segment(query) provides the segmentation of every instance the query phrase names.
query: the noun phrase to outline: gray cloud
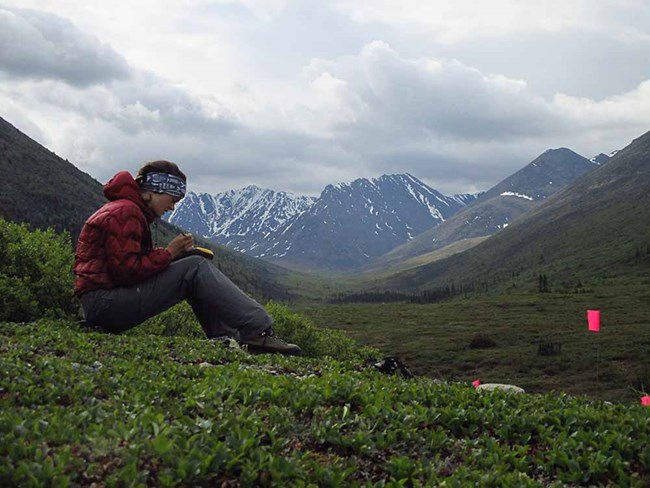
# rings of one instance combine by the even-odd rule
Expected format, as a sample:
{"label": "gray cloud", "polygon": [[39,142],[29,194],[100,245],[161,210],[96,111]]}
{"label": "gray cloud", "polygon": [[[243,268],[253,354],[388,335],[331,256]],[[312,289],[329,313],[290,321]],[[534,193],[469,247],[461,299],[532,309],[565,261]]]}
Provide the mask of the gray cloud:
{"label": "gray cloud", "polygon": [[510,78],[526,80],[533,93],[550,99],[558,92],[599,99],[630,90],[650,77],[650,66],[646,60],[650,46],[650,10],[644,0],[601,0],[594,2],[551,0],[536,3],[506,0],[495,3],[458,0],[454,2],[430,0],[338,0],[334,3],[344,14],[356,19],[363,27],[375,26],[375,38],[383,39],[409,59],[429,52],[448,59],[460,59],[465,64],[479,69],[485,73],[500,73]]}
{"label": "gray cloud", "polygon": [[540,145],[540,139],[552,139],[575,123],[559,112],[553,104],[531,94],[524,82],[486,74],[454,60],[421,59],[405,59],[383,42],[373,42],[362,49],[359,55],[328,61],[316,60],[305,70],[321,98],[325,98],[334,115],[324,109],[314,115],[323,118],[333,134],[330,143],[339,147],[342,153],[354,155],[362,161],[367,176],[389,172],[408,171],[443,191],[472,191],[490,186],[533,159],[537,154],[547,148]]}
{"label": "gray cloud", "polygon": [[573,30],[568,32],[535,34],[521,33],[505,38],[489,38],[476,42],[464,42],[451,46],[420,39],[416,41],[409,37],[391,42],[400,52],[410,53],[413,44],[444,57],[461,59],[465,64],[477,68],[486,73],[500,73],[510,78],[526,80],[531,92],[548,99],[559,93],[601,99],[615,93],[621,93],[632,89],[645,80],[650,79],[650,66],[647,62],[650,40],[632,40],[604,32]]}
{"label": "gray cloud", "polygon": [[[307,65],[302,79],[282,86],[286,94],[271,93],[264,80],[252,80],[250,85],[241,87],[239,97],[196,95],[156,74],[130,67],[110,48],[52,15],[12,10],[14,27],[0,31],[0,42],[10,37],[16,46],[21,33],[25,51],[22,78],[16,65],[8,64],[4,76],[12,85],[0,84],[0,112],[21,115],[21,127],[39,127],[46,138],[42,142],[103,182],[119,169],[135,170],[144,160],[167,159],[177,161],[188,175],[191,189],[213,193],[250,184],[308,194],[318,194],[326,184],[407,171],[447,194],[488,188],[552,147],[566,146],[586,156],[618,148],[645,130],[650,116],[650,82],[604,101],[566,96],[543,98],[524,81],[499,75],[468,62],[450,58],[406,54],[379,40],[354,49],[357,54],[337,54],[346,46],[340,45]],[[46,63],[37,51],[39,46],[65,61],[67,53],[76,53],[86,77]],[[289,65],[295,65],[309,50],[306,42]],[[265,36],[278,30],[272,24],[266,25]],[[0,60],[5,67],[5,53],[0,46]],[[265,51],[268,63],[273,62],[273,53]],[[88,81],[96,68],[96,82]]]}
{"label": "gray cloud", "polygon": [[128,77],[131,71],[126,60],[107,45],[102,43],[95,37],[81,31],[68,21],[59,17],[39,11],[16,9],[0,8],[0,70],[18,77],[42,79],[59,79],[76,86],[86,86],[115,79],[122,79]]}

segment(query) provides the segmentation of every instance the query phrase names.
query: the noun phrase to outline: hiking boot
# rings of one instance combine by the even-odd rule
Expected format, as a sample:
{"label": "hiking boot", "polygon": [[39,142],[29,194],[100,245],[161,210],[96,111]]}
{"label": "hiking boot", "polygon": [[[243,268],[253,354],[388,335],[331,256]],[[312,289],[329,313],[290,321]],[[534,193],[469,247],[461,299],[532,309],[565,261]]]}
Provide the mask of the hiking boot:
{"label": "hiking boot", "polygon": [[268,328],[259,335],[241,342],[244,345],[248,347],[249,352],[258,353],[278,353],[286,355],[301,355],[302,351],[300,347],[294,344],[287,343],[276,336],[272,328]]}

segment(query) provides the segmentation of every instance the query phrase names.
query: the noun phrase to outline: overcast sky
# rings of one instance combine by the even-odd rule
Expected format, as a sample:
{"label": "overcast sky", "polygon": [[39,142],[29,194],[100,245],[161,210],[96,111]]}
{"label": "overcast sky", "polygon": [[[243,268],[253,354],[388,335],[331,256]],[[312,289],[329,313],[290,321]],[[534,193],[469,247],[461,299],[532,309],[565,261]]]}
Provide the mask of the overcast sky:
{"label": "overcast sky", "polygon": [[136,171],[143,161],[167,159],[177,162],[189,177],[189,189],[211,193],[251,185],[317,196],[326,184],[407,171],[446,194],[487,190],[549,148],[567,147],[587,157],[621,148],[650,129],[650,9],[647,0],[420,0],[128,0],[0,0],[0,116],[103,183],[118,170]]}

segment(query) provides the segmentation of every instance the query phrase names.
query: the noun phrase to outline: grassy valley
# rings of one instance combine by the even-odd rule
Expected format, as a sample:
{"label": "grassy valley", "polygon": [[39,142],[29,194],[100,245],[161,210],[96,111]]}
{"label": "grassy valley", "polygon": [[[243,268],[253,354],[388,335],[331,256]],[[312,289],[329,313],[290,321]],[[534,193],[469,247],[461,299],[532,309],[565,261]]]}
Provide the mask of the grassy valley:
{"label": "grassy valley", "polygon": [[382,277],[388,277],[400,271],[416,268],[451,256],[465,251],[479,244],[490,236],[479,237],[467,238],[458,240],[446,246],[436,250],[427,252],[410,257],[399,256],[397,253],[393,255],[389,253],[383,256],[379,261],[375,261],[370,265],[364,268],[358,275],[363,282],[365,276],[370,276],[372,280]]}
{"label": "grassy valley", "polygon": [[[517,383],[531,391],[568,391],[610,400],[638,398],[640,390],[650,391],[650,359],[646,356],[650,341],[650,226],[650,133],[643,135],[605,164],[547,200],[543,205],[504,230],[468,250],[415,267],[407,267],[408,261],[400,261],[405,268],[391,273],[380,269],[353,278],[355,284],[369,296],[376,292],[378,303],[302,307],[302,312],[321,325],[345,330],[358,340],[402,357],[419,372],[433,377],[469,381],[478,377],[488,381]],[[380,303],[384,290],[415,294],[444,287],[455,290],[455,297],[427,305],[408,303]],[[586,309],[601,309],[605,325],[600,335],[587,333]],[[558,348],[549,356],[538,354],[540,344]]]}
{"label": "grassy valley", "polygon": [[[484,382],[513,383],[533,392],[568,392],[613,401],[638,399],[642,390],[650,393],[650,359],[646,356],[650,345],[650,287],[620,284],[599,292],[576,294],[562,294],[558,293],[481,295],[424,305],[403,303],[328,305],[315,307],[301,307],[299,311],[319,325],[344,330],[361,343],[379,348],[383,353],[397,355],[418,373],[434,378],[469,382],[479,378]],[[601,333],[588,333],[586,315],[587,309],[600,309],[603,317]],[[559,344],[552,355],[539,355],[540,344]]]}
{"label": "grassy valley", "polygon": [[[72,249],[69,236],[29,229],[59,224],[45,213],[42,222],[25,210],[37,207],[2,204],[3,215],[30,226],[0,220],[0,486],[6,486],[474,486],[649,486],[650,462],[648,410],[638,399],[650,391],[650,244],[647,166],[650,136],[646,136],[565,192],[555,196],[529,218],[461,253],[444,249],[420,262],[397,263],[394,274],[384,269],[344,279],[302,275],[202,242],[216,250],[215,263],[253,295],[292,302],[291,309],[277,302],[266,303],[280,336],[303,347],[305,357],[256,356],[205,338],[188,304],[181,304],[122,335],[101,334],[79,328],[72,298]],[[338,305],[325,303],[332,295],[390,288],[404,292],[415,292],[457,282],[453,298],[424,305],[406,302]],[[382,373],[377,360],[386,355],[398,355],[417,376]],[[528,393],[478,392],[470,383],[475,380],[523,386]],[[61,227],[74,233],[74,223],[98,202],[92,200],[61,214]],[[602,310],[602,328],[599,334],[587,332],[586,309]],[[163,223],[153,229],[154,238],[162,246],[179,230]],[[15,156],[6,143],[0,158],[10,170]],[[42,196],[27,185],[21,198]],[[86,188],[95,196],[100,184],[92,182]],[[459,289],[463,282],[476,283],[471,291]]]}

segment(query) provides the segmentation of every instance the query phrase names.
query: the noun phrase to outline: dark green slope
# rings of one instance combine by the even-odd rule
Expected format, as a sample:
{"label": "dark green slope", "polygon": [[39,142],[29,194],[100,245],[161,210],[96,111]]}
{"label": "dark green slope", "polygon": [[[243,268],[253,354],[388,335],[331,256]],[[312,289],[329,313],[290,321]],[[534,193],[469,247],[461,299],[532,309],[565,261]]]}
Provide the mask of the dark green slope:
{"label": "dark green slope", "polygon": [[0,117],[0,171],[2,175],[0,179],[0,216],[8,220],[27,223],[32,227],[41,228],[51,227],[58,231],[68,230],[73,236],[77,236],[86,218],[95,210],[105,202],[100,183],[19,131],[5,120]]}
{"label": "dark green slope", "polygon": [[[58,231],[69,231],[74,243],[86,219],[106,201],[103,195],[102,184],[19,131],[4,119],[0,118],[0,169],[2,176],[0,180],[0,217],[14,222],[25,223],[34,229],[51,227]],[[293,298],[283,282],[290,277],[295,281],[300,279],[286,269],[242,254],[210,242],[199,242],[205,247],[211,248],[216,254],[215,262],[231,279],[248,292],[260,298],[271,298],[284,300]],[[153,235],[158,245],[165,246],[181,229],[161,221],[153,226]]]}
{"label": "dark green slope", "polygon": [[519,286],[536,286],[539,274],[546,274],[551,286],[557,289],[572,289],[582,280],[584,285],[596,284],[605,278],[622,277],[629,281],[646,280],[650,271],[650,155],[650,133],[646,133],[612,158],[607,163],[584,176],[549,199],[545,203],[517,222],[468,251],[414,270],[396,274],[379,285],[404,290],[428,289],[453,282],[457,285],[472,285],[494,289],[503,289],[515,283]]}

